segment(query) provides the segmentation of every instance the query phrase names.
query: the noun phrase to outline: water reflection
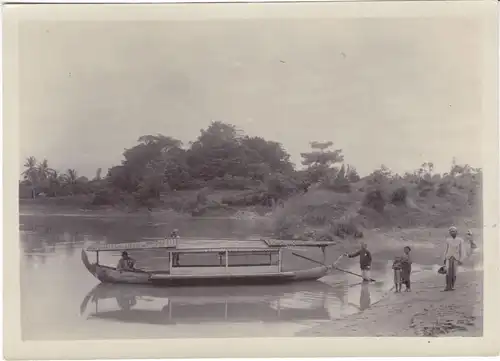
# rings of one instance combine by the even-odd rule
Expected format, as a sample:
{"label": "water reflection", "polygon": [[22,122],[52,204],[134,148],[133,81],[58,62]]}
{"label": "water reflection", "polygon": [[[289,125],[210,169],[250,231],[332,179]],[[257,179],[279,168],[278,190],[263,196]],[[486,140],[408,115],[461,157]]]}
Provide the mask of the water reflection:
{"label": "water reflection", "polygon": [[[187,288],[170,288],[142,287],[123,285],[99,284],[86,295],[80,306],[80,314],[90,320],[97,318],[111,321],[154,324],[198,323],[209,322],[237,322],[252,321],[275,322],[281,320],[291,321],[316,320],[326,320],[330,318],[329,308],[333,298],[337,298],[337,304],[344,304],[345,293],[338,287],[333,287],[320,281],[278,286],[207,287]],[[307,302],[295,302],[306,298]]]}
{"label": "water reflection", "polygon": [[[292,336],[296,330],[309,322],[327,321],[365,310],[386,295],[392,283],[392,271],[389,264],[373,262],[373,277],[381,282],[362,286],[358,277],[339,272],[332,273],[316,282],[301,282],[288,285],[268,286],[172,288],[157,288],[149,286],[119,285],[96,285],[96,280],[89,274],[81,263],[79,253],[84,244],[97,242],[110,243],[143,238],[151,236],[120,222],[115,223],[85,220],[85,224],[81,226],[73,216],[71,221],[64,220],[46,227],[30,228],[24,225],[25,231],[20,231],[22,252],[21,268],[22,314],[23,337],[27,339],[80,339],[117,337],[121,338],[154,337],[202,337],[217,331],[221,337],[231,336],[238,324],[242,337],[259,336]],[[218,227],[224,221],[211,221],[211,227],[192,220],[189,237],[217,238],[217,232],[224,238],[232,237],[228,229],[244,229],[235,225]],[[298,259],[289,252],[284,254],[283,259],[287,269],[309,268],[313,265],[309,261]],[[341,267],[359,273],[357,262],[346,261]],[[327,254],[327,262],[332,262],[339,257],[334,250]],[[110,254],[102,263],[115,264],[117,260]],[[131,232],[125,237],[120,236],[124,229]],[[321,255],[319,251],[310,258],[320,259]],[[155,253],[148,261],[153,262],[159,255]],[[208,325],[205,329],[198,328],[195,324]],[[171,325],[176,327],[158,327],[158,325]],[[174,325],[187,325],[180,328]]]}

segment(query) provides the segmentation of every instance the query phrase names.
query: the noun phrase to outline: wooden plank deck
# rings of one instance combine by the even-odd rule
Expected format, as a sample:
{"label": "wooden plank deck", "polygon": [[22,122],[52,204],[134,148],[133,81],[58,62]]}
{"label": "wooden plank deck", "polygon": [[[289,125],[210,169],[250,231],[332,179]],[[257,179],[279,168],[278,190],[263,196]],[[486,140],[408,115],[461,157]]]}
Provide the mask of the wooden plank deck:
{"label": "wooden plank deck", "polygon": [[157,249],[168,248],[175,249],[177,244],[177,239],[166,239],[151,241],[134,242],[113,244],[107,244],[95,245],[87,247],[87,251],[117,251],[134,250],[138,250]]}

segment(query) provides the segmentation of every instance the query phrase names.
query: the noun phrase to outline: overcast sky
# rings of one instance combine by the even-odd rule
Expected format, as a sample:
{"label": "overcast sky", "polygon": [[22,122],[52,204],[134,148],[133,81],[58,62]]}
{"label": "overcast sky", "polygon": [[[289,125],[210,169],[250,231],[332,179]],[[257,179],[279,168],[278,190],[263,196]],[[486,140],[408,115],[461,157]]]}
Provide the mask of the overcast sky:
{"label": "overcast sky", "polygon": [[92,176],[98,167],[107,168],[121,161],[123,148],[133,146],[140,135],[161,133],[187,142],[195,139],[212,119],[233,123],[246,133],[281,142],[296,164],[300,164],[300,153],[308,149],[310,140],[331,140],[344,151],[346,162],[353,164],[364,175],[383,163],[397,172],[414,169],[425,161],[433,161],[439,170],[447,170],[454,156],[461,162],[480,166],[481,104],[480,33],[476,22],[443,18],[404,20],[382,19],[263,20],[196,22],[63,22],[27,23],[21,26],[19,34],[21,157],[47,158],[52,167],[62,170],[75,167],[81,175]]}

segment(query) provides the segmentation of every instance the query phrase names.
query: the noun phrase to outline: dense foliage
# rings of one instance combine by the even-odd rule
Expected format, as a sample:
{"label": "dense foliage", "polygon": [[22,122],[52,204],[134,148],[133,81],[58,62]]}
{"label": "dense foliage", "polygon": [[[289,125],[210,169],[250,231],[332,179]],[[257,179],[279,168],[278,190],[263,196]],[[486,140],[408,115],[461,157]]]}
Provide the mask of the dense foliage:
{"label": "dense foliage", "polygon": [[[199,214],[203,207],[228,206],[258,206],[271,207],[299,194],[306,194],[312,187],[338,194],[363,193],[362,205],[382,214],[387,204],[406,205],[410,184],[416,187],[419,198],[434,194],[445,198],[453,188],[465,187],[470,190],[472,200],[480,184],[481,171],[466,165],[459,165],[454,162],[448,174],[435,174],[433,163],[425,163],[415,172],[402,175],[394,174],[384,165],[362,180],[353,166],[344,163],[344,157],[341,149],[333,149],[333,142],[311,142],[309,151],[301,153],[303,169],[297,169],[290,160],[290,156],[280,143],[246,135],[232,125],[213,121],[207,129],[202,129],[197,139],[185,146],[180,140],[162,134],[141,136],[135,146],[124,150],[122,163],[111,167],[103,177],[100,167],[92,180],[78,176],[77,170],[69,169],[63,173],[50,168],[47,159],[39,162],[33,157],[27,158],[20,187],[20,198],[72,197],[86,194],[89,204],[96,206],[107,205],[124,205],[128,207],[157,206]],[[208,199],[207,194],[223,190],[240,192],[238,196],[225,196],[214,204]],[[187,192],[196,193],[193,199],[181,199],[176,196]],[[461,184],[472,180],[474,185]]]}

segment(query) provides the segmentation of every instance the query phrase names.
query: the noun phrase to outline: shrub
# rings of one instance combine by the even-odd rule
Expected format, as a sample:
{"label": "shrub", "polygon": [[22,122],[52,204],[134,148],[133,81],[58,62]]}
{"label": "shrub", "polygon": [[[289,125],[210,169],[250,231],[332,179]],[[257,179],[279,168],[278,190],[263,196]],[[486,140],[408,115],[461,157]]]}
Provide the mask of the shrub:
{"label": "shrub", "polygon": [[227,175],[222,178],[215,178],[209,182],[210,186],[215,189],[234,190],[243,190],[255,188],[260,186],[262,182],[251,179],[243,177]]}
{"label": "shrub", "polygon": [[448,183],[447,182],[443,182],[438,185],[437,193],[436,191],[437,196],[442,197],[443,197],[449,194],[450,192],[450,187]]}
{"label": "shrub", "polygon": [[92,205],[100,206],[101,205],[113,205],[117,200],[115,195],[110,191],[106,189],[102,190],[101,190],[94,194],[94,196],[91,202]]}
{"label": "shrub", "polygon": [[406,204],[406,201],[408,193],[407,189],[404,187],[400,187],[393,192],[391,196],[391,203],[398,205],[401,204]]}
{"label": "shrub", "polygon": [[428,180],[422,178],[422,179],[419,180],[418,185],[419,192],[419,196],[424,197],[426,197],[429,193],[434,191],[434,184],[432,181]]}
{"label": "shrub", "polygon": [[354,236],[358,238],[362,237],[362,233],[358,228],[356,224],[351,221],[353,220],[348,220],[344,221],[338,221],[334,222],[333,228],[334,232],[334,235],[341,238],[345,238],[345,237],[350,235]]}
{"label": "shrub", "polygon": [[207,203],[208,199],[208,197],[209,189],[205,187],[198,192],[196,197],[198,205],[199,204],[203,204]]}
{"label": "shrub", "polygon": [[386,201],[383,196],[382,192],[378,189],[368,191],[365,196],[362,204],[373,209],[380,213],[382,213],[383,212],[386,205]]}

